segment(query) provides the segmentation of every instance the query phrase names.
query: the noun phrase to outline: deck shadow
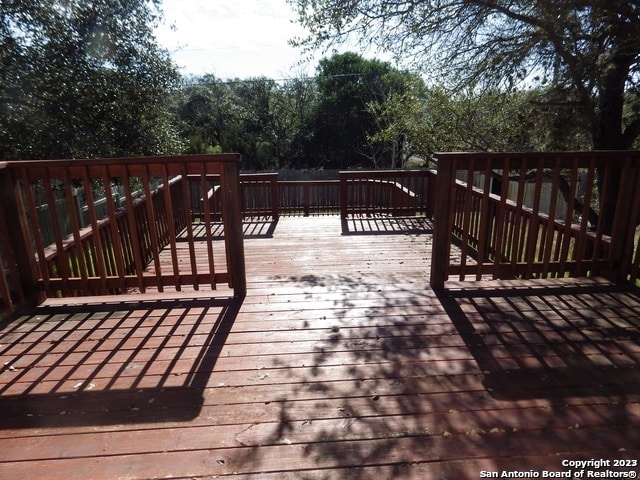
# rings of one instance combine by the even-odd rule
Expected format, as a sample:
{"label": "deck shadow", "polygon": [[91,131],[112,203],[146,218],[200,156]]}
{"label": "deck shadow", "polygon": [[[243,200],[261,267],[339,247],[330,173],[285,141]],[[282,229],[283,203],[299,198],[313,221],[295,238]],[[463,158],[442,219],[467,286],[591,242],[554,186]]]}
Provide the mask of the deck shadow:
{"label": "deck shadow", "polygon": [[241,305],[240,299],[214,299],[166,300],[39,307],[3,328],[0,344],[0,354],[5,367],[0,378],[0,423],[3,429],[36,428],[49,428],[189,421],[198,416],[203,406],[203,393]]}
{"label": "deck shadow", "polygon": [[[625,312],[632,313],[637,319],[640,296],[636,288],[599,286],[595,287],[544,287],[512,288],[492,290],[470,288],[457,291],[438,292],[437,296],[484,376],[483,385],[492,397],[503,400],[542,399],[559,399],[571,397],[623,397],[640,394],[640,331]],[[608,310],[616,311],[610,318],[607,314]]]}
{"label": "deck shadow", "polygon": [[251,217],[243,219],[243,233],[245,238],[272,238],[278,223],[278,219],[274,219],[270,217],[265,218]]}
{"label": "deck shadow", "polygon": [[342,219],[342,235],[377,235],[386,234],[390,235],[397,234],[426,234],[433,233],[433,225],[432,220],[426,217],[410,216],[412,217],[395,217],[391,216],[387,217],[377,216],[373,217],[363,216],[359,216],[346,219]]}
{"label": "deck shadow", "polygon": [[[245,238],[272,238],[278,223],[278,219],[274,219],[270,217],[251,217],[243,219],[243,233]],[[202,242],[207,240],[207,235],[205,223],[193,223],[192,225],[194,240],[198,242]],[[212,222],[210,233],[213,241],[224,241],[224,230],[222,222]],[[178,236],[176,241],[181,242],[189,242],[187,231],[185,228]]]}

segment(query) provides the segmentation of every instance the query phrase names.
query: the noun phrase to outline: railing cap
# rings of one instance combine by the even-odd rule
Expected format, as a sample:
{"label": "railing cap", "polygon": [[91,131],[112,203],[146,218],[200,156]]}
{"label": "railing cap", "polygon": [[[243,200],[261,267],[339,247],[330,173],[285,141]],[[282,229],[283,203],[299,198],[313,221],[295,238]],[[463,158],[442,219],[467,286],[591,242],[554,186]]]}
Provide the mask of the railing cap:
{"label": "railing cap", "polygon": [[9,167],[56,166],[72,166],[90,164],[117,165],[159,163],[175,163],[198,162],[241,162],[242,158],[241,154],[233,153],[225,154],[206,154],[149,156],[102,158],[66,159],[22,160],[12,160],[5,162]]}
{"label": "railing cap", "polygon": [[534,152],[439,152],[434,155],[440,166],[455,162],[455,169],[459,170],[468,169],[481,170],[486,168],[497,169],[504,168],[506,164],[508,168],[519,168],[527,164],[527,168],[550,168],[559,166],[563,168],[572,168],[575,162],[582,166],[594,161],[597,167],[603,162],[620,161],[627,159],[640,160],[640,151],[622,150],[613,150],[601,151],[556,151]]}

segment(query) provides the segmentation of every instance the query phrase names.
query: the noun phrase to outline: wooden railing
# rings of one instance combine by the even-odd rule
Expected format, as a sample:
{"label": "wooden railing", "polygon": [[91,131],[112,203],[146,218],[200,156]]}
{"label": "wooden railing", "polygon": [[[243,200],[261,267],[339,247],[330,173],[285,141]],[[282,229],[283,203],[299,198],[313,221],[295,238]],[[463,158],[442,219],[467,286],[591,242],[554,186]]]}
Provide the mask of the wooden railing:
{"label": "wooden railing", "polygon": [[285,215],[325,215],[338,214],[340,210],[340,182],[337,180],[312,180],[308,181],[278,181],[279,200],[278,207],[280,212]]}
{"label": "wooden railing", "polygon": [[346,219],[349,215],[366,215],[373,216],[383,214],[397,216],[413,216],[420,213],[430,216],[431,212],[432,198],[434,192],[433,181],[435,177],[435,172],[420,170],[381,170],[364,172],[356,171],[348,171],[340,172],[341,216]]}
{"label": "wooden railing", "polygon": [[270,217],[277,219],[279,215],[278,202],[279,193],[278,190],[277,173],[268,173],[264,174],[240,174],[242,205],[242,211],[245,216],[258,217]]}
{"label": "wooden railing", "polygon": [[[449,279],[464,280],[602,276],[615,281],[637,282],[640,270],[636,234],[640,208],[640,152],[576,152],[571,153],[489,154],[438,154],[438,177],[435,206],[435,233],[431,274],[431,286],[441,289]],[[451,258],[451,242],[460,244],[460,258]],[[525,203],[525,187],[534,188],[532,205]],[[615,207],[607,203],[613,188],[618,191]],[[604,219],[598,212],[615,211],[615,219]],[[545,212],[542,207],[543,198],[550,200]],[[613,226],[610,232],[605,230],[607,223]],[[474,177],[480,185],[473,186]],[[598,180],[604,188],[597,189]],[[615,182],[608,181],[619,177]]]}
{"label": "wooden railing", "polygon": [[[242,212],[245,217],[270,217],[277,219],[279,215],[330,215],[341,214],[344,219],[350,215],[393,215],[397,216],[430,215],[433,202],[435,171],[401,170],[392,171],[344,171],[339,173],[340,180],[311,180],[279,181],[277,173],[257,174],[241,174]],[[214,176],[209,176],[208,191],[203,193],[195,188],[194,198],[209,202],[211,211],[218,213],[220,201],[217,184],[219,180]],[[199,211],[194,211],[194,216],[199,217],[202,206]]]}
{"label": "wooden railing", "polygon": [[[279,214],[278,203],[278,190],[277,173],[267,173],[263,174],[240,174],[240,206],[243,217],[270,217],[277,219]],[[206,185],[202,185],[198,176],[189,177],[190,190],[193,203],[192,217],[194,221],[203,219],[205,208],[204,202],[207,202],[210,211],[214,219],[218,220],[222,218],[221,209],[222,201],[220,175],[208,175]]]}
{"label": "wooden railing", "polygon": [[353,215],[391,215],[400,216],[427,215],[431,213],[432,198],[435,190],[432,182],[436,172],[411,170],[395,170],[391,171],[339,171],[340,180],[279,181],[276,174],[240,175],[243,194],[243,213],[247,216],[256,216],[267,215],[275,218],[279,215],[322,215],[341,214],[343,218]]}
{"label": "wooden railing", "polygon": [[[238,172],[240,155],[199,155],[192,156],[77,160],[4,162],[0,167],[0,242],[6,258],[7,271],[0,272],[0,291],[5,311],[12,311],[16,306],[37,304],[48,296],[106,295],[130,291],[164,290],[169,287],[179,291],[186,286],[197,289],[206,284],[213,289],[226,282],[237,296],[243,296],[246,290]],[[201,214],[208,261],[203,265],[197,260],[192,213],[195,207],[189,186],[197,177],[202,191],[208,191],[208,178],[214,175],[220,179],[220,192],[225,246],[221,261],[215,259],[212,238],[214,212],[203,201]],[[67,236],[61,228],[57,213],[48,217],[55,241],[48,245],[43,241],[39,216],[36,212],[36,190],[41,192],[51,212],[56,212],[58,199],[64,197],[73,232]],[[76,203],[72,200],[74,187],[83,187],[86,196],[90,226],[80,228]],[[127,201],[124,208],[116,209],[111,186],[114,182],[124,185]],[[93,198],[97,190],[103,190],[107,203],[107,215],[100,219],[96,214]],[[144,195],[136,201],[131,199],[134,186],[144,188]],[[158,255],[162,249],[170,249],[170,261],[163,263]],[[162,185],[152,191],[150,185],[151,177],[159,177]],[[186,241],[187,249],[178,249]]]}

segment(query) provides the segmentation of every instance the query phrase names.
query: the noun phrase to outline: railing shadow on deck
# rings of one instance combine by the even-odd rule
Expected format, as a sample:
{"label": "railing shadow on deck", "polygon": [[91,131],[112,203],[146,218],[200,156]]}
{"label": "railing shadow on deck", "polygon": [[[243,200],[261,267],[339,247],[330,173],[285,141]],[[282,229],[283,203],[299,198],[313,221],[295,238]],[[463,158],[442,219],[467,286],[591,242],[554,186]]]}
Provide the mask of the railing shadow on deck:
{"label": "railing shadow on deck", "polygon": [[176,422],[188,421],[198,416],[203,406],[205,390],[243,301],[237,298],[200,298],[184,300],[163,300],[37,307],[19,319],[1,324],[2,359],[12,358],[5,367],[5,380],[0,385],[0,416],[3,429],[46,428]]}
{"label": "railing shadow on deck", "polygon": [[352,216],[351,218],[342,218],[342,235],[382,235],[386,234],[390,235],[399,234],[429,234],[433,233],[433,224],[430,218],[417,216],[403,217],[397,217],[391,216],[387,217],[379,216],[372,217],[366,216]]}
{"label": "railing shadow on deck", "polygon": [[[620,311],[626,311],[631,319],[639,313],[626,305],[625,297],[636,305],[640,299],[640,292],[634,288],[611,284],[606,286],[598,285],[554,286],[534,286],[511,288],[464,288],[460,290],[436,291],[437,297],[452,321],[460,337],[484,374],[483,384],[488,394],[497,399],[512,401],[527,399],[560,399],[574,397],[623,397],[640,394],[640,333],[632,320],[620,321],[626,316]],[[612,310],[617,313],[612,320],[606,315]]]}
{"label": "railing shadow on deck", "polygon": [[278,224],[278,218],[263,218],[251,217],[249,218],[245,218],[243,222],[243,232],[244,238],[272,238]]}
{"label": "railing shadow on deck", "polygon": [[[242,225],[243,238],[272,238],[278,224],[278,218],[260,217],[248,217],[243,220]],[[193,240],[197,242],[207,242],[207,235],[206,226],[201,223],[192,223]],[[211,227],[211,241],[224,241],[224,225],[220,222],[214,222]],[[189,239],[185,232],[181,232],[175,241],[180,242],[188,242]]]}

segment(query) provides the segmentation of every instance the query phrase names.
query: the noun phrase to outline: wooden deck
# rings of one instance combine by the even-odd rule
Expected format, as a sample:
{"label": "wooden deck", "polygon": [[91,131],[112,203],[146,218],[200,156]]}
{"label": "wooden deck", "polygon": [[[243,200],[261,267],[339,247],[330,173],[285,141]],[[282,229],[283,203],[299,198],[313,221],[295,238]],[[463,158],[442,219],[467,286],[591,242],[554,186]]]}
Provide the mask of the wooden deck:
{"label": "wooden deck", "polygon": [[[474,479],[486,472],[519,471],[530,472],[581,470],[561,465],[563,460],[616,459],[640,460],[640,295],[634,290],[572,280],[505,285],[490,282],[472,290],[453,289],[438,295],[428,287],[431,240],[430,224],[424,219],[357,219],[342,223],[339,217],[281,218],[278,223],[255,221],[244,224],[248,294],[240,303],[227,291],[54,300],[1,327],[0,336],[0,479],[129,479],[152,478],[341,479]],[[587,469],[591,472],[640,470],[612,466]]]}

